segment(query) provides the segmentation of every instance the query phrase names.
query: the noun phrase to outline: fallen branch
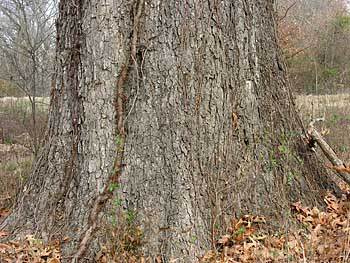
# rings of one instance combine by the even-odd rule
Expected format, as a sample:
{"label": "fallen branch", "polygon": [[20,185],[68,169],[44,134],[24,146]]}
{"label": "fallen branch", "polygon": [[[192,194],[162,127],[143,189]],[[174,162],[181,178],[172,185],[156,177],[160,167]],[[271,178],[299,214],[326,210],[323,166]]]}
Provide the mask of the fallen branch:
{"label": "fallen branch", "polygon": [[350,176],[347,172],[349,169],[344,163],[341,159],[340,160],[334,151],[324,139],[320,133],[318,132],[314,126],[315,123],[319,121],[324,121],[324,118],[319,118],[310,122],[309,127],[307,133],[310,138],[318,144],[323,152],[331,163],[332,163],[333,167],[332,167],[345,182],[349,185],[350,185]]}

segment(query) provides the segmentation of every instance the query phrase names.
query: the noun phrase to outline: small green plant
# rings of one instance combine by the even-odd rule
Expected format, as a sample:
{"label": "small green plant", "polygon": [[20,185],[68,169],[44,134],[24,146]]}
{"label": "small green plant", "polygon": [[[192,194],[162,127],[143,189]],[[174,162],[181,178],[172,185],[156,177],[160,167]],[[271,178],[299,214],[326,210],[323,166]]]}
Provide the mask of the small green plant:
{"label": "small green plant", "polygon": [[287,184],[290,186],[292,183],[295,177],[295,174],[291,172],[288,172],[287,177]]}
{"label": "small green plant", "polygon": [[191,243],[194,244],[197,240],[197,236],[196,235],[192,235],[191,238]]}
{"label": "small green plant", "polygon": [[125,217],[128,224],[134,223],[133,222],[135,218],[135,212],[133,210],[129,210],[125,213]]}
{"label": "small green plant", "polygon": [[334,68],[328,68],[330,69],[326,69],[324,72],[324,75],[327,77],[336,77],[339,73],[338,69]]}
{"label": "small green plant", "polygon": [[298,132],[294,130],[289,130],[288,132],[287,130],[286,136],[289,140],[290,139],[294,138],[298,136]]}
{"label": "small green plant", "polygon": [[117,183],[110,183],[109,187],[108,185],[108,190],[109,192],[113,192],[115,190],[119,188],[119,184]]}
{"label": "small green plant", "polygon": [[122,203],[123,200],[120,198],[116,198],[113,203],[116,208],[117,208],[121,207]]}
{"label": "small green plant", "polygon": [[111,225],[114,227],[116,227],[117,219],[115,215],[112,215],[111,220]]}
{"label": "small green plant", "polygon": [[276,159],[272,158],[270,159],[269,168],[270,172],[271,171],[278,167],[278,161]]}
{"label": "small green plant", "polygon": [[115,142],[118,147],[121,146],[122,146],[122,145],[124,141],[122,137],[118,134],[116,136]]}
{"label": "small green plant", "polygon": [[279,152],[287,156],[290,156],[291,154],[290,143],[294,136],[295,138],[296,134],[294,131],[287,131],[285,135],[282,136],[282,141],[281,143],[278,147]]}
{"label": "small green plant", "polygon": [[246,230],[242,225],[238,230],[235,231],[235,234],[240,235],[244,234]]}
{"label": "small green plant", "polygon": [[283,143],[278,147],[278,148],[281,153],[288,155],[290,154],[290,150],[287,144]]}

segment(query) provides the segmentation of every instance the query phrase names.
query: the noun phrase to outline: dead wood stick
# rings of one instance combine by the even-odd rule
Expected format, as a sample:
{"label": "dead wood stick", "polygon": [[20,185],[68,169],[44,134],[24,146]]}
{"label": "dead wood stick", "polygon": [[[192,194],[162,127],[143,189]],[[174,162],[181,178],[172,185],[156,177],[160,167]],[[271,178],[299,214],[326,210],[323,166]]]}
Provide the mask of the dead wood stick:
{"label": "dead wood stick", "polygon": [[[314,120],[310,122],[309,127],[307,133],[311,138],[313,140],[318,144],[323,152],[334,167],[346,168],[346,166],[342,160],[338,158],[338,157],[334,151],[324,139],[320,133],[318,132],[314,126],[314,123],[318,121],[324,121],[324,119],[323,118],[319,118]],[[349,185],[350,185],[350,175],[342,170],[340,169],[335,169],[335,170],[342,179]]]}

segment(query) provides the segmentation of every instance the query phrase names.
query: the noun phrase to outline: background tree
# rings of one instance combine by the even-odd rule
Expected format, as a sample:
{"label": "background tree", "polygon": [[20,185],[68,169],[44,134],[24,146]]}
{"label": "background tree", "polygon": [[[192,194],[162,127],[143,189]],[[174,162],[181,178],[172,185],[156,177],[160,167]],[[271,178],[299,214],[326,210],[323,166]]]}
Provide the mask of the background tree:
{"label": "background tree", "polygon": [[327,176],[318,169],[319,163],[308,150],[302,137],[303,132],[286,79],[285,67],[278,48],[275,28],[274,1],[259,0],[215,1],[133,1],[62,0],[59,5],[56,81],[52,91],[49,124],[44,146],[13,211],[2,224],[18,236],[34,232],[46,240],[70,236],[70,241],[64,244],[64,253],[73,255],[73,261],[94,259],[83,255],[99,249],[97,239],[103,243],[103,231],[98,227],[115,212],[106,203],[112,197],[122,202],[122,209],[144,232],[144,254],[150,257],[160,256],[167,263],[171,258],[183,262],[192,262],[204,252],[230,223],[230,219],[249,213],[263,215],[280,225],[288,226],[290,222],[289,201],[302,200],[312,205],[321,200],[321,190],[328,186]]}
{"label": "background tree", "polygon": [[2,65],[0,73],[0,78],[22,90],[30,100],[31,106],[32,124],[33,128],[29,130],[32,139],[33,151],[36,156],[39,149],[39,136],[36,123],[37,121],[36,96],[47,96],[52,81],[54,48],[54,38],[55,34],[54,21],[57,12],[55,1],[47,0],[3,0],[0,4],[0,17],[2,22],[0,29],[1,34],[0,39],[0,54],[2,61]]}
{"label": "background tree", "polygon": [[348,77],[349,66],[347,62],[349,59],[349,53],[345,43],[348,43],[349,37],[349,31],[348,22],[349,18],[347,9],[346,2],[341,0],[337,1],[323,1],[319,0],[309,1],[278,0],[278,10],[280,19],[279,24],[279,31],[280,41],[285,57],[287,58],[291,82],[294,90],[303,93],[334,93],[343,91],[347,89],[350,83]]}

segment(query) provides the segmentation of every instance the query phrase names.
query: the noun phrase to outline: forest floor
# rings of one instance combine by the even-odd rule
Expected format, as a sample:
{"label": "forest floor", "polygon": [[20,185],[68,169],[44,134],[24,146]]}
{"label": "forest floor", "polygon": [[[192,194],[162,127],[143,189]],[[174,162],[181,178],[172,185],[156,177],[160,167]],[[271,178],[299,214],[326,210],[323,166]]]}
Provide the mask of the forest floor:
{"label": "forest floor", "polygon": [[[269,223],[258,215],[247,215],[240,219],[233,220],[232,224],[227,233],[217,240],[214,249],[207,252],[199,261],[212,263],[247,262],[350,262],[350,211],[349,190],[342,185],[344,193],[343,198],[337,198],[330,193],[325,194],[324,200],[326,209],[310,208],[299,202],[291,204],[291,210],[294,216],[300,223],[300,229],[289,230],[285,228],[270,235],[266,230]],[[9,211],[23,182],[30,172],[33,158],[30,143],[31,126],[27,107],[19,106],[15,104],[6,104],[0,102],[0,222],[5,218]],[[349,134],[350,124],[350,93],[340,95],[316,96],[297,96],[296,101],[305,126],[312,118],[325,117],[325,122],[318,124],[318,128],[326,132],[325,138],[339,156],[346,164],[350,164],[350,138]],[[44,244],[33,236],[26,236],[23,241],[1,242],[1,238],[7,238],[7,232],[0,231],[0,262],[32,262],[37,263],[41,262],[60,263],[60,243],[65,241],[54,241],[49,244]],[[124,256],[119,258],[117,254],[105,250],[97,255],[95,261],[100,263],[115,262],[148,262],[143,258],[138,258],[129,251],[125,251]],[[45,116],[40,114],[39,127],[41,131],[45,126]]]}

